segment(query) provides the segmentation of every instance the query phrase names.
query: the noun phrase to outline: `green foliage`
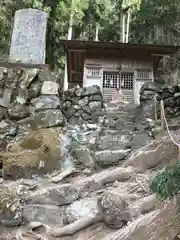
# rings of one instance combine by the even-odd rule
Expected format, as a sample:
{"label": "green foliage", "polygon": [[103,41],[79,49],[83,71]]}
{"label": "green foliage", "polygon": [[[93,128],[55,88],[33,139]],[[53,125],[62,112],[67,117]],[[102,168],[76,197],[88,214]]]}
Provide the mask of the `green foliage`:
{"label": "green foliage", "polygon": [[141,0],[123,0],[122,7],[122,9],[128,9],[126,8],[130,7],[135,11],[139,11],[140,10]]}
{"label": "green foliage", "polygon": [[[142,0],[140,11],[135,14],[131,28],[131,38],[133,42],[151,43],[170,44],[168,43],[174,44],[174,37],[169,40],[167,36],[167,38],[162,38],[161,35],[167,35],[173,33],[174,36],[178,36],[179,34],[175,25],[180,22],[179,16],[180,14],[180,2],[176,0],[144,0],[143,2]],[[159,29],[157,33],[155,33],[155,27],[159,25]],[[161,27],[164,27],[163,32]],[[157,40],[156,38],[155,34],[156,36],[157,34]]]}
{"label": "green foliage", "polygon": [[157,194],[157,195],[160,199],[165,200],[169,198],[171,198],[177,195],[180,191],[180,162],[178,161],[176,165],[174,167],[168,168],[165,169],[158,173],[151,183],[150,187],[153,192]]}
{"label": "green foliage", "polygon": [[[12,29],[13,18],[15,11],[24,8],[37,8],[45,11],[49,14],[47,41],[47,50],[46,54],[48,63],[54,63],[52,67],[63,67],[63,62],[61,58],[63,55],[59,40],[67,38],[70,16],[73,12],[73,39],[94,40],[95,38],[96,26],[99,26],[99,40],[106,41],[115,41],[120,39],[120,30],[121,12],[127,5],[132,7],[133,13],[130,31],[130,42],[151,43],[168,43],[179,44],[180,26],[180,0],[98,0],[17,0],[0,0],[0,49],[1,59],[4,54],[8,56]],[[155,37],[155,26],[158,26],[157,37]],[[166,38],[161,37],[162,34],[168,35],[170,31],[171,34]],[[163,33],[161,30],[164,28]]]}

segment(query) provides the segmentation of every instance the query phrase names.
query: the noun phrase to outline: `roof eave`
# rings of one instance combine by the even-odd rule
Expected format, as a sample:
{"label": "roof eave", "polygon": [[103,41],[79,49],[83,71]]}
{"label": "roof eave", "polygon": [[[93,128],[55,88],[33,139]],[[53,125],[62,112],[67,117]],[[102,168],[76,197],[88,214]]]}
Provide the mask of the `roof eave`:
{"label": "roof eave", "polygon": [[60,40],[60,43],[64,45],[65,52],[66,51],[74,49],[81,50],[79,49],[84,49],[90,50],[95,49],[104,50],[106,51],[107,49],[112,50],[117,50],[115,51],[126,49],[132,49],[141,50],[145,52],[149,52],[155,55],[168,55],[175,54],[180,48],[180,46],[163,45],[143,44],[124,43],[110,42],[97,42],[89,41],[71,40]]}

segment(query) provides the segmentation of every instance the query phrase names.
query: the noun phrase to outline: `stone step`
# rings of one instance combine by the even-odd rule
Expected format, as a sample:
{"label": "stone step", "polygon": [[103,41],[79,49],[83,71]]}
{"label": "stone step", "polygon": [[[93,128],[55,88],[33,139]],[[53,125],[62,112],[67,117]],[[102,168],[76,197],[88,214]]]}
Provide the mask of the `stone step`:
{"label": "stone step", "polygon": [[102,136],[99,140],[96,145],[97,148],[95,149],[100,150],[116,150],[123,149],[125,150],[130,148],[131,147],[130,142],[132,138],[132,136],[128,135],[124,135],[120,134],[122,135],[114,135],[116,136],[110,135]]}
{"label": "stone step", "polygon": [[130,111],[111,111],[113,112],[109,111],[106,111],[106,115],[110,117],[118,116],[119,117],[124,117],[122,116],[131,117],[129,118],[134,117],[132,118],[136,117],[136,114],[134,112]]}
{"label": "stone step", "polygon": [[107,107],[105,108],[107,113],[108,112],[120,111],[119,107]]}
{"label": "stone step", "polygon": [[140,131],[135,132],[131,132],[131,134],[129,134],[128,130],[112,130],[106,129],[108,130],[104,130],[103,135],[97,144],[97,148],[98,150],[102,150],[109,149],[107,150],[126,149],[131,149],[136,150],[146,145],[151,141],[153,140],[153,137],[150,137],[148,132],[138,132]]}
{"label": "stone step", "polygon": [[102,134],[104,136],[112,135],[110,136],[114,135],[112,136],[121,135],[132,135],[130,133],[132,132],[128,129],[117,130],[106,128],[108,129],[104,128]]}
{"label": "stone step", "polygon": [[125,124],[131,125],[135,125],[135,120],[133,118],[119,117],[120,118],[116,117],[111,117],[107,118],[107,121],[110,125],[116,123],[116,125],[119,124],[117,125],[122,125],[124,127]]}
{"label": "stone step", "polygon": [[108,108],[118,108],[124,106],[124,104],[120,106],[120,104],[114,103],[105,103],[105,107]]}
{"label": "stone step", "polygon": [[130,123],[123,123],[119,121],[116,121],[114,125],[110,125],[110,129],[114,129],[119,130],[127,129],[129,131],[129,135],[134,129],[135,125]]}
{"label": "stone step", "polygon": [[108,150],[96,151],[95,154],[95,162],[98,166],[103,167],[111,167],[109,166],[117,165],[127,157],[131,151],[130,149],[125,150],[121,149],[117,150]]}
{"label": "stone step", "polygon": [[106,113],[107,117],[130,117],[128,118],[134,117],[134,115],[127,112],[119,112],[115,111],[117,112],[108,112]]}
{"label": "stone step", "polygon": [[124,116],[111,116],[106,118],[108,119],[106,120],[110,121],[114,120],[117,121],[121,121],[122,123],[129,122],[134,123],[135,122],[133,118]]}

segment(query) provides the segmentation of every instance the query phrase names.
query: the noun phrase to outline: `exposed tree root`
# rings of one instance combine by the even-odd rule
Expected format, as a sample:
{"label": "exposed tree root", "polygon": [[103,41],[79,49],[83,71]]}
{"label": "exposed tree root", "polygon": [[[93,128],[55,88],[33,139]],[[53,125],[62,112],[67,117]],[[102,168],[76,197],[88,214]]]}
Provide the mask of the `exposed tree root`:
{"label": "exposed tree root", "polygon": [[95,217],[91,217],[83,218],[72,223],[66,226],[59,228],[51,230],[53,229],[51,229],[49,233],[53,236],[56,237],[68,236],[72,235],[81,230],[91,225],[101,221],[101,216],[97,216]]}
{"label": "exposed tree root", "polygon": [[53,178],[49,181],[53,183],[58,183],[64,179],[65,178],[76,172],[77,172],[75,168],[71,168],[73,169],[69,169],[64,172],[61,173],[54,177],[51,177]]}
{"label": "exposed tree root", "polygon": [[144,227],[150,224],[156,218],[159,213],[159,210],[156,210],[152,212],[148,214],[147,214],[144,216],[139,217],[138,219],[134,221],[126,227],[117,231],[116,231],[114,235],[108,235],[102,240],[110,240],[108,239],[115,240],[125,240],[130,238],[131,234],[132,234],[141,227]]}

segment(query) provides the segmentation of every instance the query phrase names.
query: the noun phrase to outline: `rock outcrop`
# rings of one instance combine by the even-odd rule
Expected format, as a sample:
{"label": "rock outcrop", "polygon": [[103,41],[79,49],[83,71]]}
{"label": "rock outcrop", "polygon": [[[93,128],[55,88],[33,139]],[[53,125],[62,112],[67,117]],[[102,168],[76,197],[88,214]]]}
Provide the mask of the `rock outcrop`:
{"label": "rock outcrop", "polygon": [[85,88],[78,88],[78,87],[68,90],[64,94],[60,90],[59,80],[54,78],[48,70],[32,69],[11,69],[1,68],[2,75],[0,87],[1,96],[0,97],[0,120],[8,119],[20,126],[26,128],[29,126],[33,129],[43,128],[64,127],[67,121],[72,124],[97,123],[100,116],[104,116],[105,112],[104,111],[103,98],[99,86],[93,86]]}
{"label": "rock outcrop", "polygon": [[99,202],[99,207],[102,214],[103,221],[111,228],[116,229],[122,228],[124,225],[128,225],[127,224],[130,219],[130,214],[128,210],[128,205],[125,199],[120,195],[116,194],[112,192],[105,192],[99,199],[98,204]]}

